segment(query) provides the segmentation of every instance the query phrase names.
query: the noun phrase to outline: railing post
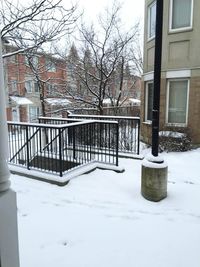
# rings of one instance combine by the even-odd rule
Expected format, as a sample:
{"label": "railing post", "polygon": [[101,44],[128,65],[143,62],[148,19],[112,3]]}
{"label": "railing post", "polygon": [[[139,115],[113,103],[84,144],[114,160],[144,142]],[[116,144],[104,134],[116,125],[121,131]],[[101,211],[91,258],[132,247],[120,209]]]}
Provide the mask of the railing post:
{"label": "railing post", "polygon": [[138,128],[137,141],[137,155],[139,155],[140,151],[140,119],[138,119]]}
{"label": "railing post", "polygon": [[27,169],[30,169],[29,160],[30,160],[29,153],[29,145],[28,138],[29,140],[28,135],[28,126],[26,126],[26,142],[27,154],[26,152],[27,158]]}
{"label": "railing post", "polygon": [[42,151],[42,129],[40,126],[39,131],[39,140],[40,154]]}
{"label": "railing post", "polygon": [[72,134],[73,136],[72,135],[73,145],[73,159],[77,158],[76,157],[76,140],[75,131],[75,127],[73,126]]}
{"label": "railing post", "polygon": [[92,128],[93,124],[89,124],[89,137],[90,151],[90,162],[92,158],[92,154],[91,156],[93,142],[92,137],[92,132],[93,126]]}
{"label": "railing post", "polygon": [[61,132],[62,134],[61,129],[60,127],[59,129],[59,167],[60,177],[64,176],[63,175],[63,169],[62,154],[62,139]]}
{"label": "railing post", "polygon": [[119,154],[118,156],[119,150],[119,125],[117,121],[116,128],[116,166],[120,165],[119,164]]}

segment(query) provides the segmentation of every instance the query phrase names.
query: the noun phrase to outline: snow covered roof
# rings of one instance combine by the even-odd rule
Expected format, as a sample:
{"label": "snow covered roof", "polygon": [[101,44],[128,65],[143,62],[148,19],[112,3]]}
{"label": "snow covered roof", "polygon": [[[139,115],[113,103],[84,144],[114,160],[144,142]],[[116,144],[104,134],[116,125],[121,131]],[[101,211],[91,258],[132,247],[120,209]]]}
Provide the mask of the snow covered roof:
{"label": "snow covered roof", "polygon": [[118,100],[114,99],[111,101],[111,99],[109,98],[105,98],[107,99],[103,99],[103,103],[106,104],[111,104],[112,102],[113,100],[114,103]]}
{"label": "snow covered roof", "polygon": [[18,105],[26,105],[33,104],[33,102],[27,98],[25,97],[11,96],[10,95],[10,99],[16,103]]}
{"label": "snow covered roof", "polygon": [[129,98],[128,100],[134,103],[140,104],[142,102],[138,99],[132,98]]}
{"label": "snow covered roof", "polygon": [[54,105],[61,106],[65,106],[71,104],[71,101],[67,100],[69,99],[59,98],[49,98],[45,99],[45,102],[48,103],[48,104],[53,106]]}

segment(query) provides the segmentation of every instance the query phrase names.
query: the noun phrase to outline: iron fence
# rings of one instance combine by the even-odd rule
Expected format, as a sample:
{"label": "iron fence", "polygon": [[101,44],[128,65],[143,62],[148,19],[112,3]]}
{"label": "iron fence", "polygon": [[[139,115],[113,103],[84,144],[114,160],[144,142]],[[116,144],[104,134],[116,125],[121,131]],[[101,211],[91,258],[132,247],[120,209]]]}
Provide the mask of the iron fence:
{"label": "iron fence", "polygon": [[106,120],[113,121],[117,121],[119,125],[119,152],[126,153],[131,153],[138,154],[139,156],[140,150],[140,119],[139,117],[135,117],[115,116],[91,115],[71,114],[67,115],[69,116],[67,117],[79,120],[77,119],[102,120],[100,121]]}
{"label": "iron fence", "polygon": [[40,119],[40,123],[28,123],[8,122],[9,140],[9,161],[10,163],[26,167],[28,169],[37,169],[58,174],[63,177],[63,173],[79,165],[82,165],[94,161],[110,164],[118,166],[118,122],[108,121],[79,121],[72,119],[61,121],[57,120],[55,121],[46,119]]}

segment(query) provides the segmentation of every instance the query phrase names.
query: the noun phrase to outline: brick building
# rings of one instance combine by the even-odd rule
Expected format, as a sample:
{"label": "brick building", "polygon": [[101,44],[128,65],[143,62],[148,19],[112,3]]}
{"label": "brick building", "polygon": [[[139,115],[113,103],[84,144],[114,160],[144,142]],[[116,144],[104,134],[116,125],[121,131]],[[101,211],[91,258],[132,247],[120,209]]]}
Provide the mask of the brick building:
{"label": "brick building", "polygon": [[[5,54],[14,54],[4,58],[5,81],[7,100],[7,116],[8,120],[27,122],[26,121],[32,122],[37,121],[38,116],[66,116],[68,110],[74,110],[78,108],[86,108],[88,103],[92,102],[93,98],[86,88],[84,83],[80,80],[74,69],[74,59],[71,65],[69,60],[67,61],[56,58],[51,55],[42,53],[31,54],[30,52],[26,53],[14,53],[18,49],[4,42],[3,52]],[[121,92],[120,105],[125,106],[139,106],[139,102],[135,103],[135,99],[140,98],[141,86],[141,78],[131,74],[126,70],[124,76],[122,88]],[[113,107],[110,103],[107,105],[106,101],[111,99],[115,100],[119,94],[119,87],[120,83],[119,79],[113,76],[110,81],[110,86],[111,94],[110,98],[104,100],[104,105]],[[77,98],[82,98],[86,100],[86,103],[76,100]]]}
{"label": "brick building", "polygon": [[[39,53],[32,55],[17,53],[17,54],[4,58],[5,81],[7,100],[7,116],[8,120],[21,121],[35,121],[38,116],[46,114],[48,116],[57,112],[57,115],[61,115],[64,108],[70,105],[71,102],[65,93],[66,82],[67,78],[66,65],[64,61],[53,57],[51,55]],[[13,52],[17,49],[8,44],[4,44],[3,51],[5,55]]]}
{"label": "brick building", "polygon": [[[164,0],[163,31],[162,69],[161,78],[160,118],[160,130],[170,130],[182,132],[189,132],[194,144],[200,144],[200,81],[200,57],[198,52],[200,45],[200,19],[199,15],[200,5],[200,0]],[[153,92],[153,79],[154,59],[155,37],[155,27],[156,1],[152,0],[145,0],[145,18],[144,41],[144,70],[142,86],[141,126],[142,138],[147,143],[151,143],[151,126],[152,114]]]}

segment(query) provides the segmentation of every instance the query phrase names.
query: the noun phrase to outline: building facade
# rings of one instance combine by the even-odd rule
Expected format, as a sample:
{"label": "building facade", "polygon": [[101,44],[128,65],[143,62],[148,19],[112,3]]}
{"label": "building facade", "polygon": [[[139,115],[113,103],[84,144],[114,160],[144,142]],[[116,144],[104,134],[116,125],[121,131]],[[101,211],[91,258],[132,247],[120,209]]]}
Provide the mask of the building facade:
{"label": "building facade", "polygon": [[[68,98],[65,91],[67,78],[66,63],[62,60],[55,58],[50,55],[40,53],[33,55],[18,53],[4,58],[4,63],[5,81],[7,100],[7,119],[9,120],[25,122],[27,121],[31,122],[35,122],[39,116],[43,115],[50,116],[54,113],[54,117],[57,110],[60,116],[63,109],[68,106],[71,102]],[[16,48],[8,44],[4,44],[4,54],[7,54],[15,52]]]}
{"label": "building facade", "polygon": [[[200,56],[199,52],[200,46],[200,18],[199,14],[200,6],[200,1],[196,0],[164,0],[163,25],[163,36],[162,59],[161,85],[160,106],[160,130],[166,130],[184,132],[189,134],[194,144],[200,144],[200,80]],[[153,79],[154,61],[155,39],[156,0],[145,0],[145,16],[144,39],[144,57],[143,76],[141,102],[141,130],[142,140],[151,144],[151,126],[153,98]]]}

